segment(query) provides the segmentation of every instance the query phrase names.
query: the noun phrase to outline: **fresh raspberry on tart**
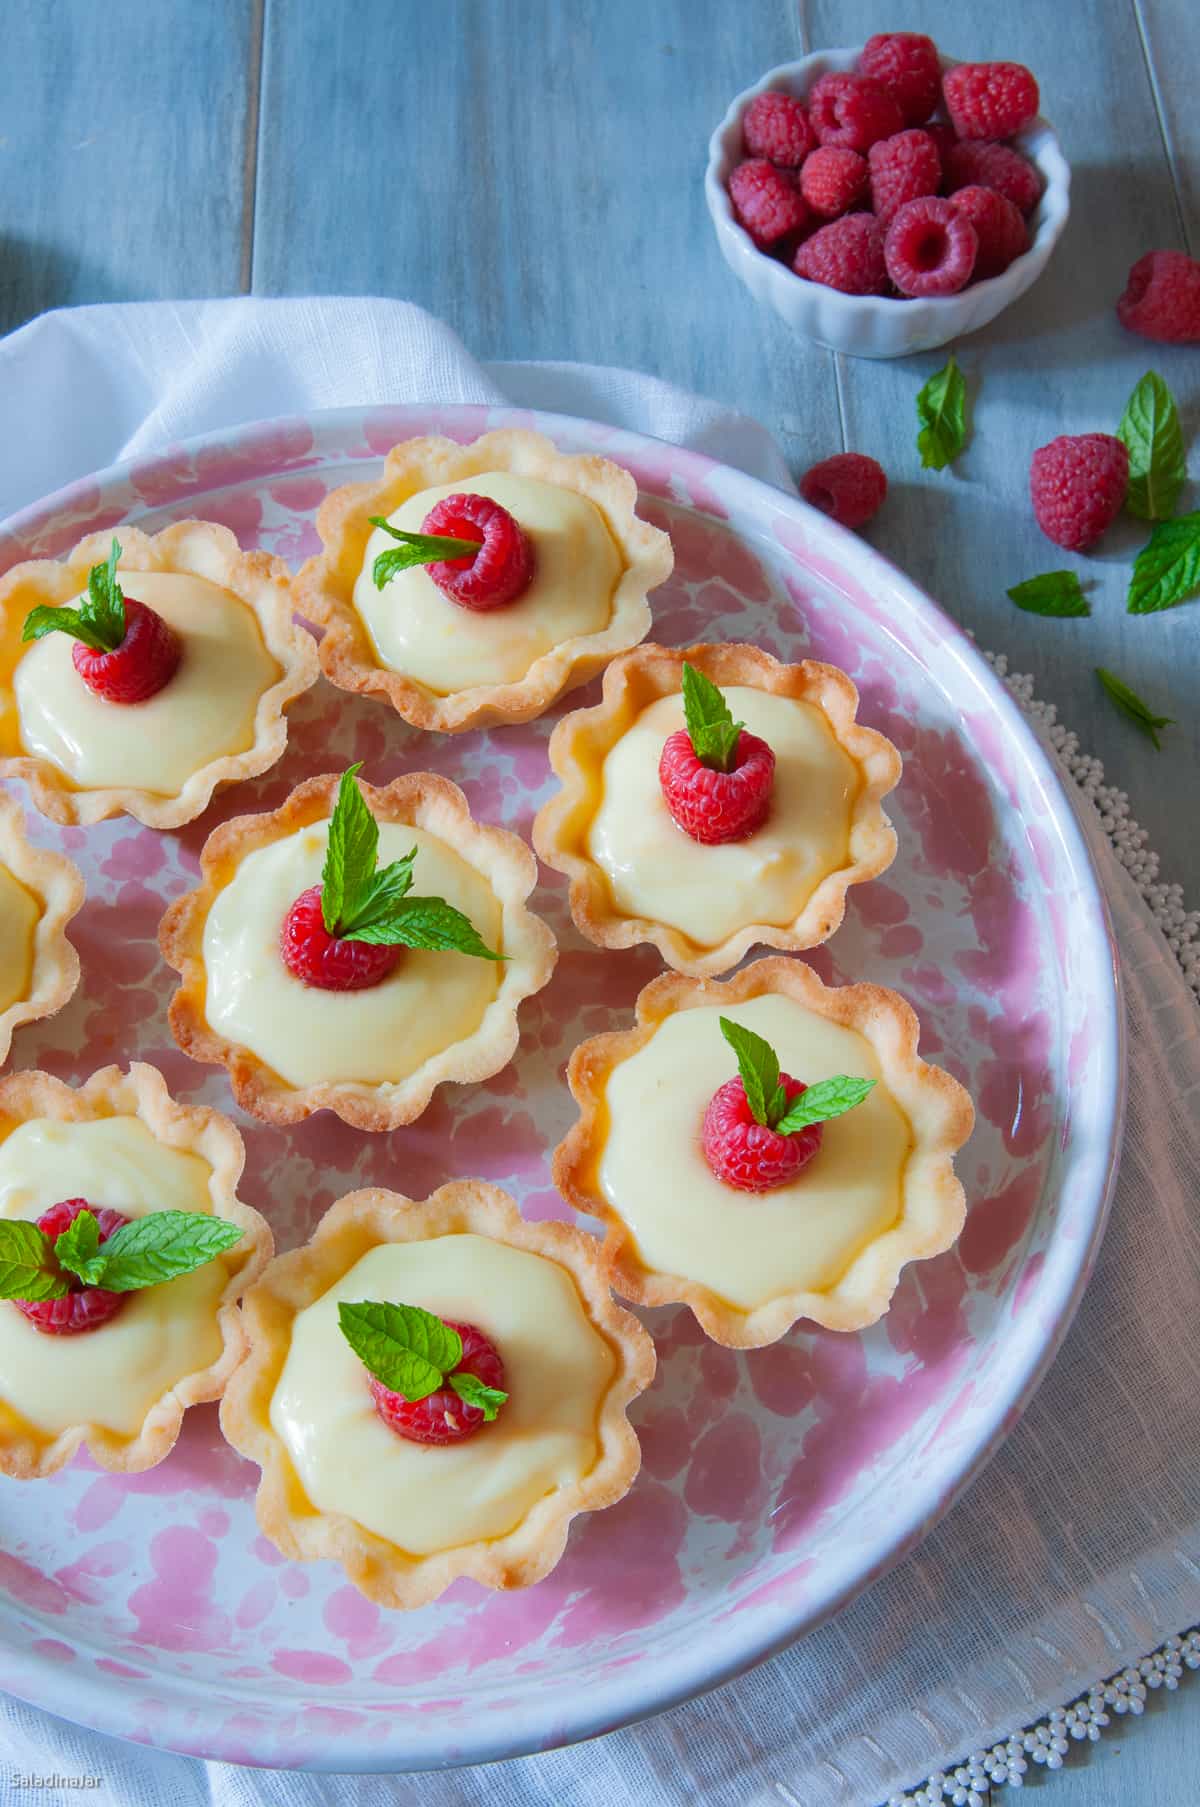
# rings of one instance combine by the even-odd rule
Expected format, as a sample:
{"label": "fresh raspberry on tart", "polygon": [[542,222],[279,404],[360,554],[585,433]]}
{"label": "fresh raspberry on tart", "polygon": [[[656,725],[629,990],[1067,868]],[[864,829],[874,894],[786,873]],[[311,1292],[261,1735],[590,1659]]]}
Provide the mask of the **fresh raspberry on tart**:
{"label": "fresh raspberry on tart", "polygon": [[77,608],[38,606],[26,617],[21,640],[32,642],[58,630],[73,636],[72,658],[75,669],[91,691],[108,702],[126,706],[142,702],[164,689],[178,669],[183,651],[182,639],[160,614],[142,602],[126,598],[116,577],[122,547],[114,536],[107,561],[90,566],[86,591]]}
{"label": "fresh raspberry on tart", "polygon": [[341,1301],[338,1308],[340,1331],[365,1366],[377,1416],[391,1429],[410,1442],[439,1446],[463,1441],[494,1420],[508,1398],[503,1360],[491,1339],[476,1326],[442,1318],[419,1307],[399,1303]]}
{"label": "fresh raspberry on tart", "polygon": [[511,604],[527,591],[534,577],[536,559],[532,542],[511,512],[488,496],[466,492],[443,498],[426,514],[419,534],[395,528],[385,517],[369,517],[371,523],[399,543],[375,558],[371,577],[381,591],[398,572],[423,564],[437,587],[452,601],[469,610],[485,612]]}
{"label": "fresh raspberry on tart", "polygon": [[744,839],[761,826],[769,812],[776,757],[765,740],[746,731],[743,724],[735,721],[719,688],[699,670],[684,661],[681,679],[686,726],[666,738],[658,770],[663,796],[673,819],[691,838],[707,845]]}

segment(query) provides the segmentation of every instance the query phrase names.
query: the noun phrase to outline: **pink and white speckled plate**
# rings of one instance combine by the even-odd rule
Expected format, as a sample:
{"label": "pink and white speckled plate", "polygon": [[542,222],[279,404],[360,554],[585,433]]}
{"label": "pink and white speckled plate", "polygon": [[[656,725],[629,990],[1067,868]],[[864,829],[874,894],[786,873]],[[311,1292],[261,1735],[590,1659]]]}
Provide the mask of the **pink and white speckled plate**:
{"label": "pink and white speckled plate", "polygon": [[[917,1542],[998,1444],[1040,1377],[1076,1305],[1103,1227],[1119,1133],[1122,1093],[1120,1016],[1107,914],[1071,807],[1020,713],[956,626],[866,545],[780,492],[697,455],[586,422],[474,408],[349,410],[235,431],[71,487],[0,529],[0,565],[64,550],[82,533],[130,519],[150,528],[198,512],[296,563],[317,546],[312,516],[330,486],[373,473],[395,440],[435,429],[464,440],[495,424],[538,424],[568,450],[603,450],[636,472],[648,514],[673,533],[678,569],[656,599],[657,639],[751,638],[782,658],[813,654],[843,665],[860,685],[863,718],[899,744],[907,767],[893,806],[901,852],[885,879],[853,891],[844,928],[811,961],[823,977],[881,979],[912,999],[924,1023],[922,1049],[961,1077],[979,1104],[979,1127],[959,1163],[971,1211],[957,1251],[907,1271],[886,1322],[860,1337],[798,1329],[778,1346],[744,1355],[706,1344],[686,1311],[653,1314],[662,1365],[654,1388],[634,1409],[646,1461],[634,1491],[616,1508],[578,1523],[563,1562],[541,1586],[506,1597],[464,1583],[418,1614],[386,1614],[360,1598],[334,1566],[288,1566],[256,1532],[251,1504],[257,1473],[222,1444],[213,1407],[193,1411],[177,1450],[158,1470],[126,1481],[81,1461],[45,1484],[0,1483],[0,1685],[52,1711],[154,1745],[247,1763],[346,1770],[432,1767],[524,1753],[600,1732],[704,1689],[799,1635]],[[151,1059],[180,1096],[233,1110],[224,1075],[193,1065],[172,1046],[163,1010],[172,985],[154,946],[163,903],[191,884],[203,839],[219,818],[278,803],[297,780],[360,758],[376,782],[418,765],[453,775],[479,814],[525,833],[549,788],[544,744],[553,720],[440,740],[418,736],[381,706],[319,686],[292,715],[292,746],[280,769],[232,792],[176,838],[123,823],[61,833],[34,817],[35,837],[65,846],[86,872],[89,898],[74,930],[85,978],[69,1010],[18,1035],[14,1059],[76,1080],[110,1059]],[[577,937],[553,877],[538,895],[563,947],[553,985],[524,1008],[518,1059],[484,1087],[444,1090],[413,1129],[372,1139],[324,1117],[284,1132],[241,1118],[249,1156],[243,1194],[268,1214],[283,1248],[301,1239],[332,1199],[358,1183],[385,1183],[419,1196],[451,1176],[477,1172],[511,1189],[531,1217],[563,1215],[546,1157],[574,1115],[561,1070],[576,1040],[619,1023],[659,964],[649,951],[602,954]]]}

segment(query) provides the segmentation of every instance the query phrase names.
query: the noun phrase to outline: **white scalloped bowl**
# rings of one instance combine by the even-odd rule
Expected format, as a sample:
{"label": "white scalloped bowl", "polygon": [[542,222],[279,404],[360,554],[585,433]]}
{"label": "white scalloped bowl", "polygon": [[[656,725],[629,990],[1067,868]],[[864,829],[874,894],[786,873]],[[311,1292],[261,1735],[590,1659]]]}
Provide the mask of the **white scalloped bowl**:
{"label": "white scalloped bowl", "polygon": [[[825,73],[853,71],[862,48],[824,51],[771,69],[757,84],[737,95],[711,138],[705,182],[706,200],[724,259],[755,298],[771,306],[794,329],[823,347],[860,357],[893,358],[935,348],[984,327],[1030,288],[1043,270],[1069,216],[1070,170],[1053,127],[1040,117],[1011,141],[1039,169],[1044,194],[1030,220],[1031,248],[1000,275],[975,283],[952,297],[903,299],[878,296],[851,296],[796,276],[785,264],[759,250],[735,218],[728,190],[728,177],[743,158],[742,119],[751,101],[766,90],[783,90],[803,100],[816,80]],[[942,57],[943,70],[954,67],[957,59]]]}

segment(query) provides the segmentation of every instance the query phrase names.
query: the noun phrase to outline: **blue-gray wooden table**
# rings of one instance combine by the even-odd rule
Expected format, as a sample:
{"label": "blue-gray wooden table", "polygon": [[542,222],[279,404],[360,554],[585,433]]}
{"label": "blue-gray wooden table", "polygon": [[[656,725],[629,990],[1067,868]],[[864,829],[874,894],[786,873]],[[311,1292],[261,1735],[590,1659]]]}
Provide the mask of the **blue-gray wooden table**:
{"label": "blue-gray wooden table", "polygon": [[[576,359],[634,366],[738,405],[777,432],[796,470],[844,446],[878,456],[893,488],[869,536],[1037,687],[1128,794],[1169,876],[1200,902],[1196,793],[1200,739],[1200,600],[1154,617],[1128,617],[1124,590],[1142,524],[1123,521],[1089,560],[1059,554],[1032,523],[1026,488],[1030,453],[1059,431],[1114,430],[1135,380],[1155,366],[1175,389],[1189,436],[1200,431],[1200,350],[1152,345],[1122,333],[1112,311],[1131,262],[1154,247],[1200,248],[1200,4],[1191,0],[776,0],[225,0],[0,0],[0,332],[50,307],[103,300],[236,294],[373,293],[411,298],[447,320],[480,357]],[[951,55],[1012,58],[1032,65],[1074,171],[1072,221],[1044,277],[1019,304],[956,349],[972,390],[971,444],[950,473],[922,472],[915,449],[914,395],[944,353],[879,364],[830,355],[797,338],[747,296],[720,259],[703,203],[702,178],[708,135],[732,96],[776,62],[896,27],[928,30]],[[1061,1803],[1193,1802],[1200,1759],[1200,1679],[1190,1697],[1100,1747],[1103,1755],[1052,1784]],[[1018,613],[1004,593],[1016,580],[1073,563],[1089,582],[1092,618],[1054,622]],[[1158,753],[1111,708],[1093,674],[1109,666],[1175,722]]]}

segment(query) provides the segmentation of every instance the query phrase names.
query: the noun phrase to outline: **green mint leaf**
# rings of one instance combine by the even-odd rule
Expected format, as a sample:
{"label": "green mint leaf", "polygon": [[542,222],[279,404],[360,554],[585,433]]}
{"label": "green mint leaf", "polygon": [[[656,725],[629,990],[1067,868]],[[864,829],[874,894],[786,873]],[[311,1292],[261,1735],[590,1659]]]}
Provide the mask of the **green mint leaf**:
{"label": "green mint leaf", "polygon": [[97,1220],[91,1210],[82,1210],[65,1230],[57,1237],[54,1244],[54,1252],[59,1265],[83,1280],[87,1284],[94,1284],[90,1270],[98,1258],[100,1246],[99,1228]]}
{"label": "green mint leaf", "polygon": [[952,354],[948,363],[928,380],[918,393],[916,404],[920,428],[917,441],[923,467],[941,470],[962,451],[966,438],[966,384]]}
{"label": "green mint leaf", "polygon": [[399,946],[437,951],[452,951],[494,961],[501,961],[506,957],[489,949],[468,917],[440,897],[409,896],[401,899],[389,912],[355,927],[351,938],[376,945]]}
{"label": "green mint leaf", "polygon": [[387,1388],[414,1403],[441,1387],[445,1377],[462,1359],[462,1343],[459,1334],[434,1314],[415,1306],[365,1301],[356,1303],[338,1303],[339,1326],[348,1343],[370,1373]]}
{"label": "green mint leaf", "polygon": [[410,890],[412,883],[412,868],[417,852],[416,846],[407,854],[376,873],[361,896],[352,915],[343,910],[340,934],[352,939],[365,939],[361,931],[387,919]]}
{"label": "green mint leaf", "polygon": [[1184,602],[1200,590],[1200,515],[1199,511],[1161,522],[1154,527],[1149,542],[1137,556],[1129,587],[1127,609],[1132,615],[1157,612]]}
{"label": "green mint leaf", "polygon": [[482,541],[409,532],[395,528],[385,517],[369,517],[370,524],[387,532],[399,545],[378,555],[373,563],[372,576],[376,587],[381,590],[399,572],[420,565],[475,556]]}
{"label": "green mint leaf", "polygon": [[1134,515],[1153,521],[1171,517],[1186,476],[1183,440],[1175,402],[1164,380],[1152,370],[1142,377],[1131,396],[1116,432],[1129,451],[1129,486],[1125,505]]}
{"label": "green mint leaf", "polygon": [[207,1214],[167,1210],[149,1213],[120,1227],[101,1246],[95,1259],[89,1263],[88,1283],[116,1292],[136,1291],[174,1279],[207,1264],[241,1240],[243,1231],[228,1221]]}
{"label": "green mint leaf", "polygon": [[728,1018],[721,1016],[719,1022],[722,1034],[736,1055],[739,1072],[752,1114],[757,1122],[772,1127],[771,1110],[787,1098],[780,1084],[779,1063],[774,1051],[765,1039]]}
{"label": "green mint leaf", "polygon": [[877,1081],[838,1075],[811,1085],[798,1097],[774,1125],[779,1134],[793,1134],[811,1125],[840,1116],[862,1103]]}
{"label": "green mint leaf", "polygon": [[1067,618],[1090,616],[1091,610],[1076,573],[1070,570],[1059,570],[1045,573],[1022,582],[1008,589],[1007,595],[1021,610],[1046,617]]}
{"label": "green mint leaf", "polygon": [[720,689],[704,675],[685,661],[682,668],[681,683],[686,726],[696,756],[702,763],[717,771],[729,771],[743,723],[735,722]]}
{"label": "green mint leaf", "polygon": [[22,634],[22,642],[36,641],[53,632],[61,631],[80,641],[93,651],[102,653],[112,650],[100,637],[79,610],[42,605],[33,609],[25,619]]}
{"label": "green mint leaf", "polygon": [[472,1373],[466,1371],[449,1375],[449,1385],[465,1404],[479,1408],[483,1414],[485,1422],[493,1422],[498,1415],[499,1408],[506,1403],[509,1396],[506,1391],[489,1386]]}
{"label": "green mint leaf", "polygon": [[1156,750],[1162,750],[1158,730],[1175,723],[1172,718],[1155,715],[1141,698],[1115,674],[1104,668],[1095,668],[1102,685],[1120,712],[1133,723],[1150,739]]}
{"label": "green mint leaf", "polygon": [[352,918],[366,897],[374,877],[379,835],[377,824],[362,795],[356,779],[362,765],[358,761],[343,774],[330,823],[326,856],[322,871],[322,916],[327,933],[337,934],[346,917]]}
{"label": "green mint leaf", "polygon": [[98,653],[111,652],[122,644],[126,623],[124,598],[116,574],[122,547],[114,536],[108,560],[91,566],[88,574],[87,591],[78,609],[42,606],[32,610],[25,620],[21,638],[25,642],[37,640],[52,632],[63,631]]}
{"label": "green mint leaf", "polygon": [[50,1241],[34,1222],[18,1219],[0,1219],[0,1299],[17,1299],[27,1302],[38,1302],[64,1296],[69,1290],[69,1282],[56,1268]]}

